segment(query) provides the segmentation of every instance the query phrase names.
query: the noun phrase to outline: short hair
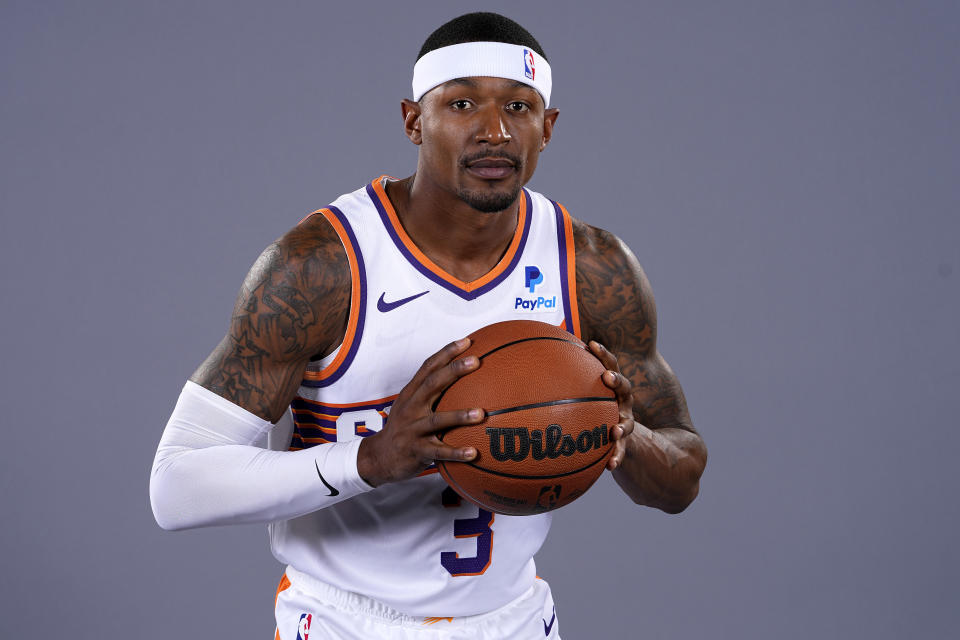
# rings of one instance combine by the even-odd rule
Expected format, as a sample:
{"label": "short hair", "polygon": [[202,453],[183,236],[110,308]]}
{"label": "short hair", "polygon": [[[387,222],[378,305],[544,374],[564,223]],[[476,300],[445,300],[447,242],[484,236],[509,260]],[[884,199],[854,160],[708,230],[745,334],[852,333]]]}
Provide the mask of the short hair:
{"label": "short hair", "polygon": [[499,14],[488,12],[474,12],[459,16],[442,25],[430,34],[424,43],[417,57],[418,60],[430,51],[452,45],[470,42],[498,42],[527,46],[549,62],[542,48],[535,38],[517,22]]}

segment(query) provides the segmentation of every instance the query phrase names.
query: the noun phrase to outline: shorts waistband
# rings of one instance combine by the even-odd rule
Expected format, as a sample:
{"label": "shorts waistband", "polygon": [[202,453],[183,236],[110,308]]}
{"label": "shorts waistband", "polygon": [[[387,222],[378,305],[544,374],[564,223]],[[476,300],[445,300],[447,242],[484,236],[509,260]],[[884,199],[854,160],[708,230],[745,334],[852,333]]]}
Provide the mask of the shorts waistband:
{"label": "shorts waistband", "polygon": [[528,597],[534,592],[535,588],[533,585],[516,599],[492,611],[476,615],[459,617],[423,617],[407,615],[379,601],[363,595],[341,589],[288,566],[286,570],[286,574],[292,585],[299,587],[312,596],[342,611],[361,614],[371,617],[375,617],[391,624],[420,627],[442,621],[454,626],[467,625],[474,625],[488,618],[494,617]]}

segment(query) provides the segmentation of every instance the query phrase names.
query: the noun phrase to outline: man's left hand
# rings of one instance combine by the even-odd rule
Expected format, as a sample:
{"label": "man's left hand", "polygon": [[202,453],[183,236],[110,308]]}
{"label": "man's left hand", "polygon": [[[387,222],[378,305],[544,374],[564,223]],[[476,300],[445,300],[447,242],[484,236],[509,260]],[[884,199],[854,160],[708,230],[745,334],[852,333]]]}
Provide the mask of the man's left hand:
{"label": "man's left hand", "polygon": [[598,358],[607,370],[602,375],[603,383],[614,391],[618,403],[619,423],[611,429],[610,434],[615,446],[614,452],[607,463],[607,469],[612,471],[620,466],[627,450],[627,439],[633,431],[635,426],[633,410],[632,384],[620,371],[617,358],[598,342],[591,340],[588,346],[589,350]]}

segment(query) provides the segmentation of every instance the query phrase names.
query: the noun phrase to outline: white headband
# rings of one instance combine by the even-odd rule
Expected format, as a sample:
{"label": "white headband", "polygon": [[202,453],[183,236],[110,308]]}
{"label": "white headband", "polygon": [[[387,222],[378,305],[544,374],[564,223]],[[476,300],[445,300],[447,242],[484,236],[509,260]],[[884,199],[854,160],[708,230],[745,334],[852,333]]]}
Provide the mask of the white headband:
{"label": "white headband", "polygon": [[531,86],[542,96],[545,106],[549,105],[552,83],[551,67],[545,59],[530,48],[525,46],[498,42],[467,42],[443,47],[424,54],[415,64],[412,84],[413,98],[416,102],[428,91],[448,81],[458,78],[484,76],[512,79]]}

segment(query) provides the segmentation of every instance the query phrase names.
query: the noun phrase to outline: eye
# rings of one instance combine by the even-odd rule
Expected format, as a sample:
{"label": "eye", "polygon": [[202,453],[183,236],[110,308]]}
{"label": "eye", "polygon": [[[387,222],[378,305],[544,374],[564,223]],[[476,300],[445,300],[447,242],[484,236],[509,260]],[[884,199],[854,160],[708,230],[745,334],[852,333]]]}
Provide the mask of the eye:
{"label": "eye", "polygon": [[459,99],[452,102],[450,106],[455,110],[464,110],[470,107],[470,101],[463,99]]}
{"label": "eye", "polygon": [[507,110],[516,113],[520,113],[528,111],[530,107],[527,103],[520,101],[512,101],[507,106]]}

